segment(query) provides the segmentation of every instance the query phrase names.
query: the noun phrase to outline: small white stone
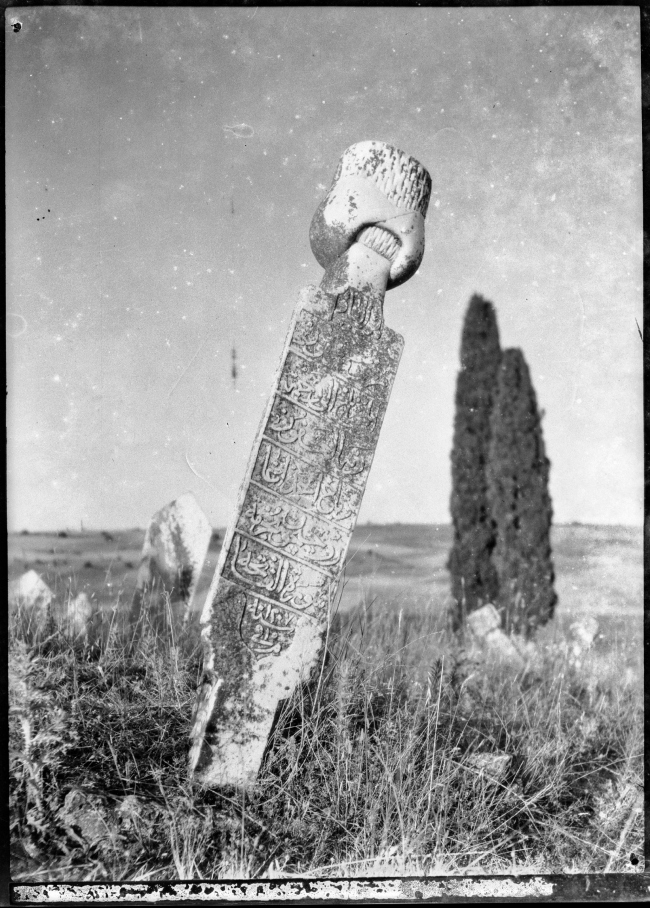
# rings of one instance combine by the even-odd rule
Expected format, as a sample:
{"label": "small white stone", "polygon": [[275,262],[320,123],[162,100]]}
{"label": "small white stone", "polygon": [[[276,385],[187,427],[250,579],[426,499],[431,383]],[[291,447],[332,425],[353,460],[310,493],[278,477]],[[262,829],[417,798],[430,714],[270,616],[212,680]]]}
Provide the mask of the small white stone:
{"label": "small white stone", "polygon": [[512,759],[510,755],[506,754],[484,753],[478,753],[469,757],[467,761],[467,765],[475,769],[488,780],[494,782],[498,782],[502,780]]}
{"label": "small white stone", "polygon": [[38,625],[43,624],[50,615],[53,596],[52,592],[36,571],[29,570],[16,580],[9,584],[8,599],[10,613],[20,612],[30,619],[30,623]]}
{"label": "small white stone", "polygon": [[598,621],[593,617],[589,617],[583,620],[575,622],[571,624],[570,628],[573,638],[573,642],[583,649],[583,651],[591,647],[595,640],[599,628]]}
{"label": "small white stone", "polygon": [[573,664],[576,668],[580,666],[584,658],[593,645],[599,628],[598,622],[594,617],[590,616],[580,621],[573,622],[570,627],[571,638],[567,645],[567,654],[569,662]]}
{"label": "small white stone", "polygon": [[80,592],[74,599],[70,598],[67,605],[67,615],[68,633],[74,637],[78,637],[87,638],[88,636],[94,613],[94,609],[85,592]]}
{"label": "small white stone", "polygon": [[467,617],[467,624],[470,631],[474,636],[480,639],[486,637],[488,633],[496,629],[500,629],[501,621],[499,614],[493,604],[487,604],[480,608],[469,613]]}
{"label": "small white stone", "polygon": [[512,641],[509,637],[500,630],[493,630],[485,637],[485,644],[487,649],[491,656],[507,663],[518,670],[524,667],[524,660]]}

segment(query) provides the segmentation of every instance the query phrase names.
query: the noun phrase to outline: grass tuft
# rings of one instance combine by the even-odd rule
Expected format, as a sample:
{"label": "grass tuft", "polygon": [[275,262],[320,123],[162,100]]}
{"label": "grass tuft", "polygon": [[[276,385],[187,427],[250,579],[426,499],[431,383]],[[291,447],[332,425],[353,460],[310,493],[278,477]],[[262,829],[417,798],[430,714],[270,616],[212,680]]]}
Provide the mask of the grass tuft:
{"label": "grass tuft", "polygon": [[201,665],[198,629],[179,630],[169,622],[152,622],[145,609],[137,633],[127,634],[114,610],[91,640],[75,640],[53,624],[36,632],[15,624],[10,635],[10,797],[14,881],[220,879],[483,873],[621,872],[643,869],[630,858],[642,854],[642,696],[637,686],[620,683],[615,650],[594,651],[577,669],[559,644],[540,646],[530,668],[519,674],[469,656],[435,611],[393,609],[387,604],[343,615],[330,630],[325,658],[311,681],[280,706],[255,790],[245,795],[235,790],[203,791],[187,782],[188,742]]}

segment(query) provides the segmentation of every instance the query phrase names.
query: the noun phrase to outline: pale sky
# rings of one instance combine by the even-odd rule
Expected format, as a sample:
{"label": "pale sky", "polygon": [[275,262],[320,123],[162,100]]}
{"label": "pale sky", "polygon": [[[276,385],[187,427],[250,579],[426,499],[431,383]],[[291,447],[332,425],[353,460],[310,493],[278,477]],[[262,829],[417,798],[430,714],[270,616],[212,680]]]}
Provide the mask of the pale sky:
{"label": "pale sky", "polygon": [[[9,530],[144,527],[155,510],[191,489],[214,527],[228,523],[301,286],[319,283],[322,272],[309,249],[308,226],[346,147],[364,139],[387,141],[419,159],[433,176],[424,261],[416,277],[386,295],[386,322],[405,337],[405,347],[360,513],[360,521],[448,522],[454,397],[463,316],[472,292],[482,293],[496,306],[502,346],[521,346],[531,371],[543,419],[556,522],[642,523],[642,347],[635,320],[642,325],[642,204],[639,9],[622,6],[434,9],[366,8],[139,8],[60,6],[6,12],[8,484]],[[236,385],[230,375],[233,344],[239,369]]]}

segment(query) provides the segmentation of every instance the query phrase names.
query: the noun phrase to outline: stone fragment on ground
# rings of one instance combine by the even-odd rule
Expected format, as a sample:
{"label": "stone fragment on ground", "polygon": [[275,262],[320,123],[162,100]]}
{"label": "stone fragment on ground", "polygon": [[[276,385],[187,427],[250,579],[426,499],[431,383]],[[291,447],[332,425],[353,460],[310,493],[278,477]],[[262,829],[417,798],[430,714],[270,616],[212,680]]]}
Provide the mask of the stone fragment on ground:
{"label": "stone fragment on ground", "polygon": [[470,756],[467,760],[467,765],[492,782],[500,782],[504,777],[508,767],[512,760],[512,756],[507,754],[489,753],[477,753]]}
{"label": "stone fragment on ground", "polygon": [[154,514],[146,532],[131,610],[130,621],[135,626],[147,609],[154,627],[161,628],[170,618],[175,624],[188,622],[196,589],[212,535],[212,528],[192,493],[187,492]]}
{"label": "stone fragment on ground", "polygon": [[155,826],[160,820],[162,813],[161,809],[155,804],[145,802],[134,795],[127,795],[116,805],[115,814],[125,832],[140,828],[147,834],[151,834]]}
{"label": "stone fragment on ground", "polygon": [[116,837],[133,834],[139,835],[151,835],[164,814],[163,810],[155,804],[147,803],[134,795],[128,795],[110,806],[102,796],[77,789],[71,789],[66,795],[63,804],[58,812],[58,819],[70,839],[85,847],[95,847],[114,842]]}
{"label": "stone fragment on ground", "polygon": [[96,845],[106,838],[111,826],[110,812],[107,810],[99,796],[87,794],[78,789],[72,789],[65,797],[63,806],[59,811],[58,815],[71,837],[90,846]]}
{"label": "stone fragment on ground", "polygon": [[488,657],[507,664],[517,670],[523,669],[526,661],[511,639],[501,629],[501,620],[498,612],[493,604],[487,604],[467,615],[466,621],[470,636],[472,649],[475,655],[482,651]]}
{"label": "stone fragment on ground", "polygon": [[50,617],[53,597],[53,593],[37,572],[32,569],[26,572],[19,578],[9,584],[8,595],[9,613],[17,618],[22,618],[30,629],[35,630],[44,626]]}

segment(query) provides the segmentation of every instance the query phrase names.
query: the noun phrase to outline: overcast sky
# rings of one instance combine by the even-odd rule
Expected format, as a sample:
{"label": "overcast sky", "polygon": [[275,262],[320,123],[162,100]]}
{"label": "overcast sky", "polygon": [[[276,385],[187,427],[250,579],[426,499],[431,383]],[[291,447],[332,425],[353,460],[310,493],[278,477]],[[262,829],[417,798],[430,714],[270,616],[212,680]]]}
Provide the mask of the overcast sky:
{"label": "overcast sky", "polygon": [[[155,509],[191,489],[215,527],[228,522],[299,290],[323,274],[309,249],[308,227],[346,146],[368,138],[389,142],[421,160],[433,179],[424,261],[416,277],[386,295],[386,322],[405,337],[405,347],[362,505],[360,521],[448,522],[453,405],[462,321],[470,295],[480,291],[496,306],[502,345],[521,347],[529,364],[543,418],[556,520],[639,524],[642,520],[642,348],[635,320],[642,324],[642,226],[639,13],[633,6],[467,9],[271,8],[171,9],[62,6],[7,11],[6,25],[9,526],[14,529],[145,526]],[[236,383],[230,374],[233,344],[239,369]]]}

